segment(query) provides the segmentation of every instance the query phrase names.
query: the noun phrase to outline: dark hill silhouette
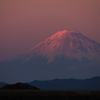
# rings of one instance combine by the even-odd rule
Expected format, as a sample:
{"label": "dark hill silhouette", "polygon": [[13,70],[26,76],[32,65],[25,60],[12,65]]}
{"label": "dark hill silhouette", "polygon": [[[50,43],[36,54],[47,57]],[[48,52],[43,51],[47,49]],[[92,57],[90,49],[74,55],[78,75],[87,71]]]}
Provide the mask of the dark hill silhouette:
{"label": "dark hill silhouette", "polygon": [[7,85],[3,86],[2,89],[5,90],[39,90],[37,87],[28,85],[29,84],[23,83],[15,83],[17,84]]}
{"label": "dark hill silhouette", "polygon": [[[1,89],[11,90],[14,89],[12,90],[16,89],[18,90],[19,88],[19,90],[23,89],[30,90],[34,89],[32,90],[36,89],[37,86],[39,89],[46,90],[100,90],[100,76],[97,76],[89,79],[76,79],[72,78],[68,79],[58,79],[43,81],[36,80],[31,82],[29,82],[26,84],[24,83],[19,83],[11,85],[7,85],[3,86],[4,87],[0,86],[0,87],[3,87]],[[28,84],[29,84],[30,85],[26,85]]]}
{"label": "dark hill silhouette", "polygon": [[82,79],[84,80],[80,79],[72,79],[74,78],[67,79],[57,79],[46,81],[40,81],[36,80],[32,82],[28,83],[28,84],[33,86],[33,85],[43,90],[100,90],[100,77],[96,76],[98,77],[94,77],[90,79]]}

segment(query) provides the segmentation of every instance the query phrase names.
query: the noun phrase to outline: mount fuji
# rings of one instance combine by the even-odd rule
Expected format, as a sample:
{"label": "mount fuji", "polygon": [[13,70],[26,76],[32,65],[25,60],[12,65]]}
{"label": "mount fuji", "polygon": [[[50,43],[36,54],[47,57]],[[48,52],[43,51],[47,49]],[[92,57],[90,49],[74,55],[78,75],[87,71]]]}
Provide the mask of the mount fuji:
{"label": "mount fuji", "polygon": [[80,33],[78,32],[63,30],[65,31],[60,31],[56,33],[50,37],[43,41],[38,44],[30,49],[25,53],[14,58],[10,60],[2,62],[0,62],[0,79],[1,81],[5,80],[7,82],[11,82],[9,83],[16,82],[23,82],[37,80],[49,80],[57,78],[63,79],[66,78],[82,78],[80,79],[87,78],[96,76],[100,76],[100,44],[86,37]]}

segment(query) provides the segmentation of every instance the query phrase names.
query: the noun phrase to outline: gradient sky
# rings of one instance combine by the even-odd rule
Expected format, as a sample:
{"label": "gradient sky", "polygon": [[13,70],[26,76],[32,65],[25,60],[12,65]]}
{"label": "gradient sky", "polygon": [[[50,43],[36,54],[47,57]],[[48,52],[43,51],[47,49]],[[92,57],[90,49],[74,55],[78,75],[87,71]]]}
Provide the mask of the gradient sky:
{"label": "gradient sky", "polygon": [[100,43],[100,0],[0,0],[0,61],[3,61],[13,57],[26,51],[35,45],[53,34],[58,31],[66,30],[73,31],[77,31],[94,40]]}

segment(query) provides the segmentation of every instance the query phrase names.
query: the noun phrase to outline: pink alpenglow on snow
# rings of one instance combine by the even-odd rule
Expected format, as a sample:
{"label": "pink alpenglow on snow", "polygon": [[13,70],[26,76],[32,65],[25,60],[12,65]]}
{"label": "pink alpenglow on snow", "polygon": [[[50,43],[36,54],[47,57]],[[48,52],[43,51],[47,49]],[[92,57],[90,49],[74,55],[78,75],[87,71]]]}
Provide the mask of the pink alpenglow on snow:
{"label": "pink alpenglow on snow", "polygon": [[75,58],[74,57],[78,59],[79,60],[83,59],[82,58],[82,57],[86,57],[90,60],[94,59],[98,59],[100,56],[100,47],[98,47],[98,44],[96,44],[91,40],[87,38],[80,33],[79,32],[71,31],[63,30],[65,31],[59,31],[50,37],[45,40],[41,42],[37,45],[30,49],[27,53],[29,56],[23,61],[26,61],[30,59],[35,55],[45,57],[47,58],[49,63],[53,61],[56,56],[60,56],[59,57],[62,55],[63,55],[71,59]]}

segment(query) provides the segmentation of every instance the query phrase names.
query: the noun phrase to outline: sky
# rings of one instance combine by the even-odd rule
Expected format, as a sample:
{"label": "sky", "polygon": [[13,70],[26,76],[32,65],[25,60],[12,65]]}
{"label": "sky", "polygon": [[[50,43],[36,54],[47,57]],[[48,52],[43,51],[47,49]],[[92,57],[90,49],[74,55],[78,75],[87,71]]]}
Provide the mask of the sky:
{"label": "sky", "polygon": [[7,60],[20,54],[25,52],[29,49],[45,39],[52,35],[58,31],[66,30],[73,31],[77,31],[81,33],[91,39],[95,40],[95,41],[100,43],[100,0],[0,0],[0,62],[6,60]]}

